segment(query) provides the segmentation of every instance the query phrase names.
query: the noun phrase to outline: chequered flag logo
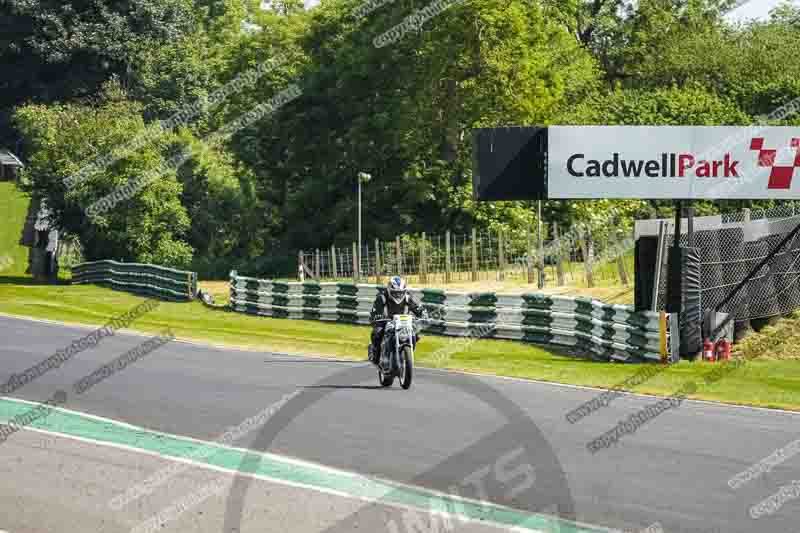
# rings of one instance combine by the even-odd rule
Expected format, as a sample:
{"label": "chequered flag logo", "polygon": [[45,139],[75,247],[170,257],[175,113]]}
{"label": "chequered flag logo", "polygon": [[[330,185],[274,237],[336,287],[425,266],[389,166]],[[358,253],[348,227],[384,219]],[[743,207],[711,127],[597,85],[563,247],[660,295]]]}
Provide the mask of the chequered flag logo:
{"label": "chequered flag logo", "polygon": [[768,189],[790,189],[795,168],[800,168],[800,138],[792,138],[790,142],[790,148],[795,149],[795,157],[792,166],[783,166],[775,165],[775,161],[777,154],[777,150],[766,150],[763,148],[764,142],[764,138],[753,138],[749,149],[758,151],[758,165],[761,167],[771,167]]}

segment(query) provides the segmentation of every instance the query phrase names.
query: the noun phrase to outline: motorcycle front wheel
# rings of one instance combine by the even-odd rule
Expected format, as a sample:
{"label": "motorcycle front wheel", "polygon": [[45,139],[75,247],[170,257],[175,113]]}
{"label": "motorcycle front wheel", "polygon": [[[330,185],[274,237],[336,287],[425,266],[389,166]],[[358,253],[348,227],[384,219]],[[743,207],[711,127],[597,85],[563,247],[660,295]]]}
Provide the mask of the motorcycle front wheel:
{"label": "motorcycle front wheel", "polygon": [[411,349],[408,345],[401,348],[399,364],[399,378],[401,386],[404,390],[410,388],[413,376],[413,357]]}

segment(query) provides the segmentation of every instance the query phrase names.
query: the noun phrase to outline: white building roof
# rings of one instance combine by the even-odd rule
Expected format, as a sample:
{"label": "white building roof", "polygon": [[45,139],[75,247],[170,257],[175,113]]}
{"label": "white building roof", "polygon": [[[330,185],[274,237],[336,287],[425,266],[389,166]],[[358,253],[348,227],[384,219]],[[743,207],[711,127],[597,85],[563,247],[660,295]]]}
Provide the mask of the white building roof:
{"label": "white building roof", "polygon": [[24,167],[23,163],[12,153],[6,149],[0,148],[0,165],[7,166]]}

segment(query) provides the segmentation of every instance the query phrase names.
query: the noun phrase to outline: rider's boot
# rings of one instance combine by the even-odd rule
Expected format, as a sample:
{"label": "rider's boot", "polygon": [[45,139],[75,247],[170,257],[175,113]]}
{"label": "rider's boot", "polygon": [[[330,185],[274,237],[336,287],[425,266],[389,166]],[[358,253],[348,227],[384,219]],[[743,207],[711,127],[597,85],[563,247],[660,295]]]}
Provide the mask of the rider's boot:
{"label": "rider's boot", "polygon": [[368,347],[368,360],[374,364],[377,364],[375,353],[374,345],[370,344]]}

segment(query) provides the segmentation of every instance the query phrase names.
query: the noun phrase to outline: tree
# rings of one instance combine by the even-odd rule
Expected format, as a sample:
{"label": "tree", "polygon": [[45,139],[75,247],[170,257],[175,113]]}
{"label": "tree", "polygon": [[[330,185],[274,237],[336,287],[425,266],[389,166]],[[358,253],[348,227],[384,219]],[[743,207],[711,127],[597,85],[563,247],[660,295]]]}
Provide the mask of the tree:
{"label": "tree", "polygon": [[[474,221],[460,202],[471,178],[471,127],[507,123],[543,123],[561,104],[581,96],[597,79],[597,70],[588,52],[565,29],[550,23],[537,2],[523,0],[458,3],[425,23],[424,30],[378,48],[373,40],[414,12],[402,4],[385,5],[361,20],[353,16],[357,1],[322,3],[312,14],[300,43],[309,60],[301,63],[306,93],[280,113],[241,136],[232,148],[255,170],[265,205],[272,207],[275,232],[293,247],[325,246],[338,235],[350,234],[354,228],[356,175],[361,171],[370,172],[375,178],[365,190],[366,217],[370,220],[370,233],[380,237],[444,226],[455,229]],[[263,40],[274,33],[265,28]]]}
{"label": "tree", "polygon": [[800,96],[800,57],[796,52],[800,47],[800,26],[793,23],[800,9],[787,4],[773,11],[771,19],[734,27],[724,21],[722,14],[733,2],[644,0],[614,27],[622,29],[622,41],[614,44],[609,74],[611,80],[622,80],[625,87],[654,89],[675,86],[702,86],[708,91],[732,98],[741,109],[751,116],[767,115],[776,108]]}
{"label": "tree", "polygon": [[196,23],[191,0],[124,0],[117,2],[87,2],[75,0],[3,0],[0,12],[0,70],[3,74],[0,80],[0,133],[0,145],[11,139],[7,126],[13,108],[26,102],[44,103],[92,96],[107,79],[116,74],[124,81],[137,64],[136,57],[145,50],[154,49],[179,38],[193,29]]}
{"label": "tree", "polygon": [[186,128],[176,136],[175,150],[183,152],[188,150],[191,156],[178,170],[177,175],[182,186],[181,201],[191,221],[186,239],[195,251],[193,267],[199,274],[211,277],[225,277],[238,260],[258,254],[263,248],[262,236],[264,231],[258,228],[260,206],[252,188],[252,176],[244,169],[236,165],[232,155],[219,146],[210,144],[193,136]]}
{"label": "tree", "polygon": [[[20,108],[13,118],[28,143],[29,163],[25,170],[26,192],[45,199],[52,213],[51,224],[60,230],[79,237],[87,260],[110,259],[160,264],[165,266],[184,267],[191,261],[192,249],[184,239],[190,221],[180,201],[181,187],[173,170],[161,171],[166,165],[166,153],[171,141],[170,135],[147,129],[141,117],[141,105],[127,100],[118,83],[112,81],[104,87],[101,97],[90,105],[70,104],[46,105],[32,104]],[[147,131],[153,140],[138,151],[118,154],[118,159],[107,168],[68,189],[63,180],[99,156],[116,152],[134,136]],[[128,182],[138,180],[152,172],[157,172],[159,177],[147,183],[139,193],[121,202],[105,213],[90,216],[86,214],[86,208]]]}

